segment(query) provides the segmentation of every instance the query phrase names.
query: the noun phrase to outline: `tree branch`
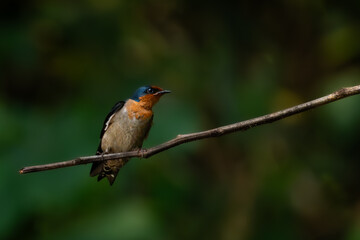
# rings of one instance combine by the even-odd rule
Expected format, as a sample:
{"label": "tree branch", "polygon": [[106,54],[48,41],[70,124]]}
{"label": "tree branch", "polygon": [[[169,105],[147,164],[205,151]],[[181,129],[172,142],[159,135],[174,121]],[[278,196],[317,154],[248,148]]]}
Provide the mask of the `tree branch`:
{"label": "tree branch", "polygon": [[303,112],[322,105],[327,104],[352,95],[360,94],[360,85],[351,87],[343,88],[326,96],[286,109],[248,120],[220,127],[200,132],[181,135],[179,135],[175,138],[157,146],[147,149],[143,149],[139,151],[124,152],[108,154],[102,156],[100,155],[81,157],[72,160],[35,166],[24,167],[18,172],[21,174],[48,170],[90,163],[100,161],[129,157],[147,158],[163,151],[185,143],[207,138],[216,137],[238,131],[244,131],[250,128],[269,123]]}

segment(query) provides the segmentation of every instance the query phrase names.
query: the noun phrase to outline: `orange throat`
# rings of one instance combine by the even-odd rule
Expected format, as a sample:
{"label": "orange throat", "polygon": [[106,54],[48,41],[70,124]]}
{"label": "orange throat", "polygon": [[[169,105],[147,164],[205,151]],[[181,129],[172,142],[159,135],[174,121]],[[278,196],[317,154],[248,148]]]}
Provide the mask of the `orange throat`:
{"label": "orange throat", "polygon": [[139,104],[144,108],[148,110],[151,110],[154,105],[159,101],[161,95],[155,95],[149,94],[144,96],[143,96],[139,98]]}
{"label": "orange throat", "polygon": [[143,103],[140,101],[138,102],[130,99],[125,106],[127,110],[128,116],[130,119],[134,119],[135,118],[139,120],[143,119],[144,120],[152,117],[153,113],[151,109],[152,107],[152,105],[147,104]]}

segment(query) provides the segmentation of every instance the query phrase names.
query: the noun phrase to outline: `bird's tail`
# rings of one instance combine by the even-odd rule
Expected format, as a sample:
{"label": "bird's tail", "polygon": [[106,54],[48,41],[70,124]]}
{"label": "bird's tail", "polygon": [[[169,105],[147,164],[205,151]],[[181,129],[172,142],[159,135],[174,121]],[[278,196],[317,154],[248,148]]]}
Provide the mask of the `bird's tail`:
{"label": "bird's tail", "polygon": [[111,186],[113,184],[115,180],[119,170],[127,163],[129,159],[125,158],[126,159],[107,160],[109,161],[99,162],[94,162],[91,169],[90,174],[91,177],[98,176],[98,181],[99,181],[105,177],[107,178]]}

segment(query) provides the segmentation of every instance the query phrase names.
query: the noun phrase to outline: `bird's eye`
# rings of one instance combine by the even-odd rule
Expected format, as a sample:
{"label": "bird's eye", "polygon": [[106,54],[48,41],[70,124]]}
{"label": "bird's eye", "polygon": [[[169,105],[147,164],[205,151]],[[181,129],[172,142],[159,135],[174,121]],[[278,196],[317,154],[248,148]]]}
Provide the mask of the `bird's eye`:
{"label": "bird's eye", "polygon": [[148,88],[146,91],[146,93],[151,94],[152,94],[156,91],[152,88]]}

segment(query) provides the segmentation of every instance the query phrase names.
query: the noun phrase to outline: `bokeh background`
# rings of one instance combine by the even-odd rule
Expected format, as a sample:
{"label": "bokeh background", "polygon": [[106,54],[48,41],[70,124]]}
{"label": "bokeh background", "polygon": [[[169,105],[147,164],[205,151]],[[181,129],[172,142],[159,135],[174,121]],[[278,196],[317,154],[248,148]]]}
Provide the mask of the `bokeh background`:
{"label": "bokeh background", "polygon": [[180,134],[204,130],[262,115],[327,94],[342,87],[360,84],[360,1],[293,0],[221,2],[217,1],[137,0],[29,1],[14,2],[2,0],[0,19],[1,46],[0,98],[0,239],[278,239],[342,239],[351,240],[360,239],[360,163],[359,159],[360,115],[360,96],[354,96],[281,121],[219,138],[204,140],[179,146],[145,160],[133,159],[121,171],[112,187],[105,181],[98,182],[89,176],[90,164],[26,175],[17,174],[21,167],[65,160],[95,154],[104,117],[116,101],[128,98],[140,85],[153,84],[171,90],[156,106],[154,124],[144,147],[155,146]]}

